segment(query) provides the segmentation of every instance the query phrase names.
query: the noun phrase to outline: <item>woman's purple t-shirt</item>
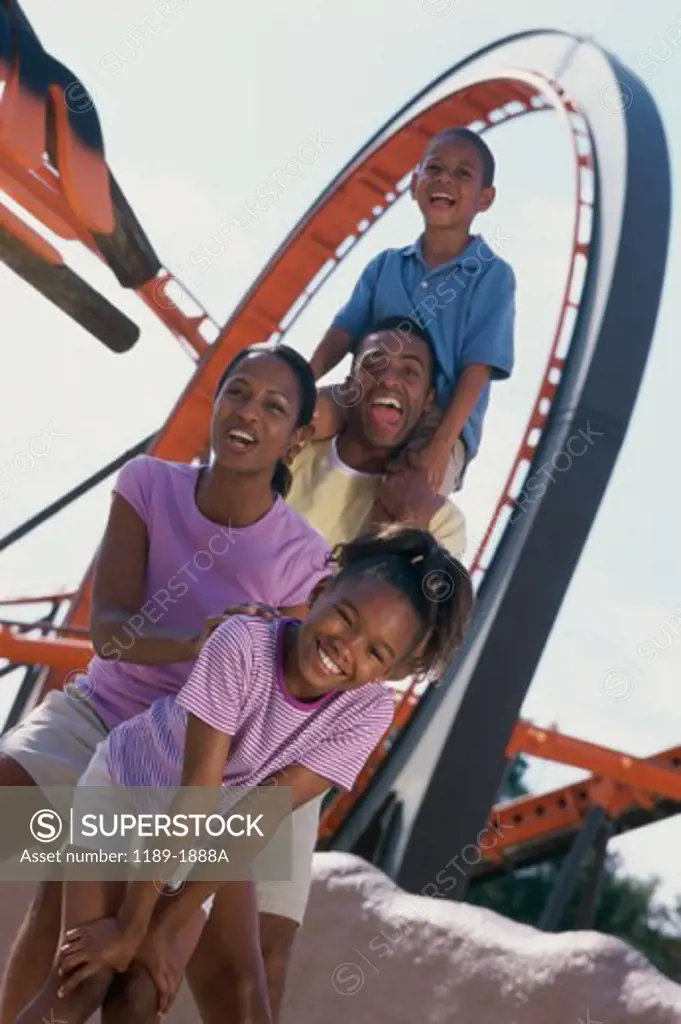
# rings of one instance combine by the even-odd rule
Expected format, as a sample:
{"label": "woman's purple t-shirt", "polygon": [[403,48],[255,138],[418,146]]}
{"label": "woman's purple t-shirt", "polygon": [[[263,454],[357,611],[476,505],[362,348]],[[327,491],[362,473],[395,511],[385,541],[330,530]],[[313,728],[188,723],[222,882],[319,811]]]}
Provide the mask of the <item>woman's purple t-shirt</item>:
{"label": "woman's purple t-shirt", "polygon": [[[329,574],[326,564],[330,546],[304,518],[278,497],[265,517],[249,527],[236,529],[207,520],[197,508],[195,497],[199,468],[141,455],[123,466],[114,490],[126,500],[146,524],[148,535],[148,561],[144,600],[138,616],[133,616],[117,630],[115,647],[129,651],[143,623],[190,633],[201,630],[207,617],[220,614],[228,605],[253,602],[279,606],[295,606],[306,601],[317,582]],[[77,686],[109,728],[145,710],[157,699],[178,692],[191,672],[194,661],[151,666],[94,657]]]}

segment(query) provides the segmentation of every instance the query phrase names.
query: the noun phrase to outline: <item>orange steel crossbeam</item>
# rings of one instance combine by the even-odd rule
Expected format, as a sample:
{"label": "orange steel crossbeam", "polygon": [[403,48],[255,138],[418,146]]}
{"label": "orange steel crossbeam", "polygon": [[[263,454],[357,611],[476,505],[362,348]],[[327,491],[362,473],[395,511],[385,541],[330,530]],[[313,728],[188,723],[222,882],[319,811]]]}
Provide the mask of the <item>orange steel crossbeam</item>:
{"label": "orange steel crossbeam", "polygon": [[[0,622],[0,657],[16,665],[42,665],[68,672],[74,670],[84,670],[92,657],[93,649],[90,641],[58,636],[46,638],[25,636],[19,632],[16,624]],[[38,628],[36,625],[23,628]]]}
{"label": "orange steel crossbeam", "polygon": [[483,860],[498,862],[511,850],[537,843],[554,835],[579,830],[592,806],[601,806],[611,819],[615,820],[634,807],[653,809],[661,798],[681,803],[681,747],[674,747],[645,759],[640,759],[545,729],[538,729],[529,723],[520,721],[517,725],[507,748],[507,755],[511,757],[520,752],[593,771],[594,775],[584,780],[543,794],[524,797],[496,805],[491,816],[490,827],[496,822],[501,826],[493,831],[496,837],[493,847],[483,852]]}
{"label": "orange steel crossbeam", "polygon": [[648,791],[662,797],[681,802],[681,775],[643,759],[636,758],[587,741],[564,735],[554,730],[537,728],[530,723],[520,721],[516,726],[507,749],[508,756],[512,757],[519,753],[523,753],[560,763],[588,770],[630,787]]}

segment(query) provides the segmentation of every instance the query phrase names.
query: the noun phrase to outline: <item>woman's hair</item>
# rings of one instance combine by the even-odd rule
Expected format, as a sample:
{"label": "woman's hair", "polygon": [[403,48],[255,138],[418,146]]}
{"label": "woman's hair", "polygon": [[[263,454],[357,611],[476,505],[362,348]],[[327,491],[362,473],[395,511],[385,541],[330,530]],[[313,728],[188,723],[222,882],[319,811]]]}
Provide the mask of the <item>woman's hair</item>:
{"label": "woman's hair", "polygon": [[373,574],[403,592],[411,602],[422,624],[422,634],[417,643],[412,662],[414,672],[442,671],[462,642],[472,612],[474,600],[471,579],[464,566],[450,555],[428,531],[408,526],[393,525],[361,536],[351,542],[337,545],[330,557],[337,568],[336,581],[355,575]]}
{"label": "woman's hair", "polygon": [[[214,402],[218,399],[226,381],[233,372],[250,355],[271,355],[282,359],[289,367],[296,377],[300,392],[300,401],[295,429],[308,425],[311,421],[315,410],[317,395],[315,377],[309,364],[297,351],[286,345],[279,345],[275,347],[269,347],[262,345],[254,345],[242,350],[235,356],[222,373],[214,393]],[[272,488],[285,499],[292,482],[291,471],[281,458],[277,463],[272,480]]]}

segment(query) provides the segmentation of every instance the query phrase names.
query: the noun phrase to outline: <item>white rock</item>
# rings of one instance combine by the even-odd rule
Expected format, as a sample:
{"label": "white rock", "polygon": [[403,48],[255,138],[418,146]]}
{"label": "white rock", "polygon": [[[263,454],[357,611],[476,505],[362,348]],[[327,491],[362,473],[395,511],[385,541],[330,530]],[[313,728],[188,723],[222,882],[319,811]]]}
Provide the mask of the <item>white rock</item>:
{"label": "white rock", "polygon": [[341,854],[316,854],[315,879],[306,921],[299,937],[287,988],[282,1024],[472,1024],[625,1024],[676,1024],[681,1021],[681,987],[666,979],[640,955],[618,940],[591,932],[547,934],[470,905],[407,894],[397,888],[386,876],[357,857]]}
{"label": "white rock", "polygon": [[[681,1024],[681,988],[664,977],[621,941],[590,932],[546,934],[474,906],[407,894],[396,888],[383,874],[357,857],[340,854],[317,854],[315,860],[315,877],[307,916],[294,953],[281,1024],[578,1024]],[[24,914],[33,886],[4,883],[0,884],[0,962],[4,963],[10,942]],[[200,1018],[185,985],[165,1024],[200,1024]]]}

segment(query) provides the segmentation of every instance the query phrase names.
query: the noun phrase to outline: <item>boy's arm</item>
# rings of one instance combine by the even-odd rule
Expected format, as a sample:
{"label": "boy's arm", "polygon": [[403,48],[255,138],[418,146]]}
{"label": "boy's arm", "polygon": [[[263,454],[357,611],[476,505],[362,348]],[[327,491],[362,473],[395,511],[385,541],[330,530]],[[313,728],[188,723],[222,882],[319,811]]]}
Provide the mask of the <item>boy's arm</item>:
{"label": "boy's arm", "polygon": [[339,327],[331,326],[327,331],[310,359],[310,363],[315,379],[319,380],[339,364],[350,349],[352,338],[348,331]]}
{"label": "boy's arm", "polygon": [[373,299],[382,261],[382,253],[368,263],[357,282],[347,303],[340,310],[310,359],[310,363],[316,380],[318,380],[340,363],[350,350],[352,341],[362,336],[371,327]]}
{"label": "boy's arm", "polygon": [[446,410],[429,443],[420,456],[421,464],[427,471],[431,485],[438,489],[442,483],[451,451],[474,410],[487,383],[492,379],[507,379],[512,372],[514,356],[515,281],[511,267],[500,261],[493,265],[478,286],[462,345],[461,362],[463,369]]}
{"label": "boy's arm", "polygon": [[449,404],[439,425],[434,432],[432,438],[420,455],[421,464],[426,471],[429,484],[438,492],[444,479],[453,448],[475,408],[485,386],[490,379],[491,367],[485,364],[471,364],[465,368],[459,379]]}

